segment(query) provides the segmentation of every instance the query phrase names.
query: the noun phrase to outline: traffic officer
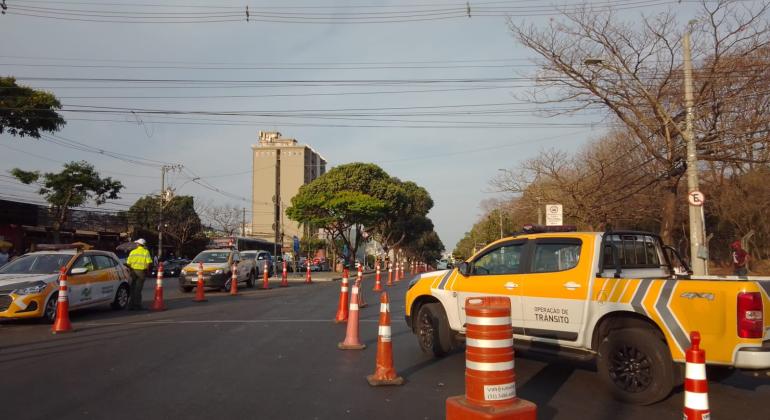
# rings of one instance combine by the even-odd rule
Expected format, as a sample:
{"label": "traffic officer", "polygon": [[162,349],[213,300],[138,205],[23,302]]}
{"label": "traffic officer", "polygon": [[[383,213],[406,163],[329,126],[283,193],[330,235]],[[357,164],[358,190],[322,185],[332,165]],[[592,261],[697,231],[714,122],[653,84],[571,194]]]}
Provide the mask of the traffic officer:
{"label": "traffic officer", "polygon": [[129,310],[138,310],[142,309],[141,302],[143,285],[146,273],[153,261],[149,251],[146,248],[146,241],[141,238],[135,241],[137,247],[130,252],[126,263],[132,270],[132,282],[131,286]]}

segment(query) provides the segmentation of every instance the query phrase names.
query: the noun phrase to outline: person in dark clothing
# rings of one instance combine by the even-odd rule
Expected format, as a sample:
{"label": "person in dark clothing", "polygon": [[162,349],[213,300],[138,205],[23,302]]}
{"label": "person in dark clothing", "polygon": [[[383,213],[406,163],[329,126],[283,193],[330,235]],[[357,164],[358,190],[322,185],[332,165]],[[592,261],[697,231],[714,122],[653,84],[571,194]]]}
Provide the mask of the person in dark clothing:
{"label": "person in dark clothing", "polygon": [[749,255],[742,247],[741,240],[735,240],[730,246],[732,250],[732,259],[734,271],[734,275],[743,276],[748,275],[748,268],[747,264],[749,259]]}

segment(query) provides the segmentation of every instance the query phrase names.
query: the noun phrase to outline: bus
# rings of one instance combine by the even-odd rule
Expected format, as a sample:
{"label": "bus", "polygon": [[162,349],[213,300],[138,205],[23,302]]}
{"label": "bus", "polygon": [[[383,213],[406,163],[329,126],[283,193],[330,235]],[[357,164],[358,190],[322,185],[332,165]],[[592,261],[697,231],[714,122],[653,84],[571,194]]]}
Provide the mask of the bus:
{"label": "bus", "polygon": [[274,255],[276,252],[281,252],[281,247],[276,244],[276,243],[256,238],[252,238],[236,236],[226,237],[210,238],[207,248],[227,248],[234,246],[239,251],[249,251],[258,250],[267,251]]}

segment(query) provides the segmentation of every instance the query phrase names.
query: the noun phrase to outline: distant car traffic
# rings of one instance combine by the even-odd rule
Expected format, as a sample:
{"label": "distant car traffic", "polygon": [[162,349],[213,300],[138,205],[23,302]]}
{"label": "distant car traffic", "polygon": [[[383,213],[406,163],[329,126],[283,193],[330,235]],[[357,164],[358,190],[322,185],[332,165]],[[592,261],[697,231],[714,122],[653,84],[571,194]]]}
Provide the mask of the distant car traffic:
{"label": "distant car traffic", "polygon": [[0,268],[0,318],[42,318],[50,323],[55,320],[58,292],[58,279],[60,268],[64,266],[68,277],[68,294],[70,310],[101,304],[109,304],[115,309],[124,309],[128,303],[130,291],[129,287],[130,273],[128,267],[122,265],[114,253],[92,250],[82,251],[74,248],[49,251],[31,252],[20,257]]}
{"label": "distant car traffic", "polygon": [[256,272],[259,276],[263,276],[264,265],[267,261],[268,269],[268,275],[273,276],[275,268],[273,263],[273,259],[271,254],[267,251],[255,250],[248,250],[240,252],[241,256],[245,259],[247,259],[255,262],[256,266]]}
{"label": "distant car traffic", "polygon": [[[164,277],[178,277],[185,266],[190,263],[189,259],[176,258],[178,259],[170,259],[163,262],[164,273]],[[151,276],[156,278],[157,272],[157,267],[153,266],[151,270]]]}

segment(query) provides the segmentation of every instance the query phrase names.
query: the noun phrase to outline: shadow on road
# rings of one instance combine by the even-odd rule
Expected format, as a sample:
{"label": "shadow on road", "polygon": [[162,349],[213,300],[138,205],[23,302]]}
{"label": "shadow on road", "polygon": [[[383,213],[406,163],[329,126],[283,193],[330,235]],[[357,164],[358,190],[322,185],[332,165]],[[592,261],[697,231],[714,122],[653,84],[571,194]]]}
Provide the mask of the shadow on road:
{"label": "shadow on road", "polygon": [[534,376],[524,383],[517,383],[518,387],[522,391],[518,394],[522,398],[536,403],[538,407],[538,419],[545,420],[553,419],[558,414],[558,410],[550,405],[551,400],[556,394],[564,383],[568,380],[575,370],[574,366],[557,363],[549,363]]}

